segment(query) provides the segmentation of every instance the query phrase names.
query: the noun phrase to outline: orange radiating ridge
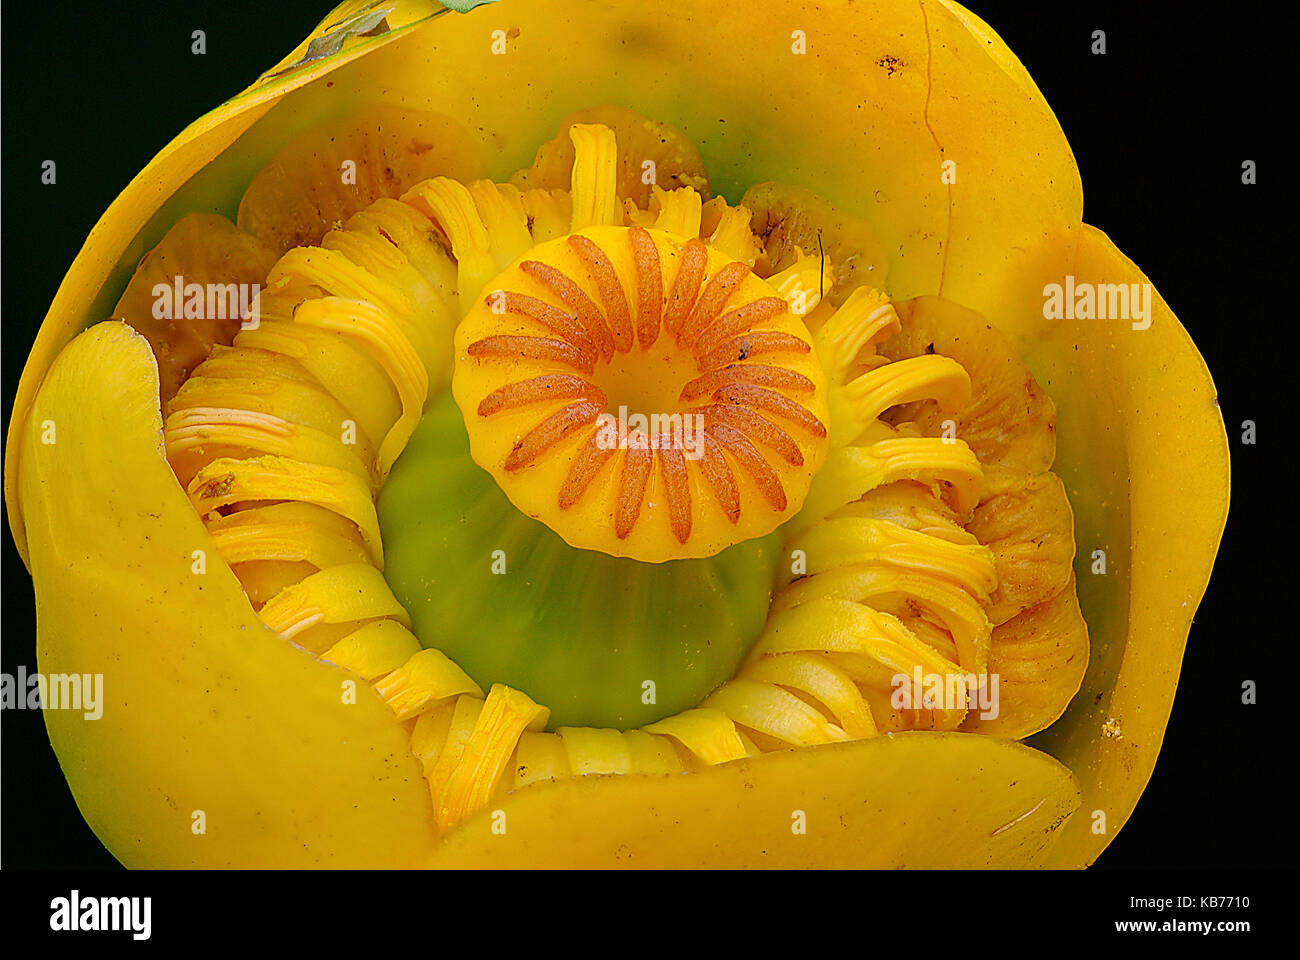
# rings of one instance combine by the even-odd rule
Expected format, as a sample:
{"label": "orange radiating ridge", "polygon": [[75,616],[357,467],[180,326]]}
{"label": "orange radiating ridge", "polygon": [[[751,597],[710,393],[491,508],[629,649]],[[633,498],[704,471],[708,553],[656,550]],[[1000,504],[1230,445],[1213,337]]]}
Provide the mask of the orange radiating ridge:
{"label": "orange radiating ridge", "polygon": [[827,436],[826,427],[803,406],[774,391],[750,384],[737,383],[724,386],[715,391],[712,399],[723,403],[736,404],[771,413],[797,424],[819,438]]}
{"label": "orange radiating ridge", "polygon": [[746,407],[720,403],[696,409],[711,423],[722,423],[739,430],[748,437],[773,449],[792,465],[799,466],[804,463],[804,458],[798,446],[791,437],[780,428],[763,417]]}
{"label": "orange radiating ridge", "polygon": [[575,234],[568,237],[568,242],[578,255],[596,286],[605,310],[605,316],[613,332],[615,349],[624,352],[629,351],[633,344],[633,330],[629,305],[621,282],[607,256],[595,243],[585,236]]}
{"label": "orange radiating ridge", "polygon": [[749,330],[755,325],[779,316],[787,310],[786,302],[779,297],[764,297],[724,314],[700,334],[693,346],[696,357],[711,352],[724,341]]}
{"label": "orange radiating ridge", "polygon": [[696,239],[688,242],[683,249],[676,278],[669,296],[663,322],[666,329],[675,336],[680,328],[693,305],[703,279],[707,264],[707,249],[702,241]]}
{"label": "orange radiating ridge", "polygon": [[796,336],[782,331],[755,331],[736,337],[698,358],[697,363],[698,369],[705,371],[761,355],[775,353],[790,353],[807,354],[811,349],[810,345]]}
{"label": "orange radiating ridge", "polygon": [[597,306],[576,282],[554,266],[537,261],[525,261],[520,264],[520,270],[544,285],[571,309],[596,342],[603,359],[607,362],[612,358],[614,351],[614,339],[602,313]]}
{"label": "orange radiating ridge", "polygon": [[575,316],[534,297],[507,291],[497,291],[487,297],[485,302],[491,307],[535,320],[560,337],[589,355],[594,362],[597,352],[595,341]]}
{"label": "orange radiating ridge", "polygon": [[682,389],[679,399],[683,401],[693,401],[711,393],[722,386],[741,383],[799,392],[814,392],[815,386],[811,380],[799,373],[780,367],[763,364],[733,364],[726,367],[709,372],[691,381]]}
{"label": "orange radiating ridge", "polygon": [[590,375],[594,370],[593,360],[577,348],[563,341],[552,338],[505,335],[494,335],[471,343],[466,350],[470,357],[508,357],[514,359],[531,359],[564,363]]}
{"label": "orange radiating ridge", "polygon": [[736,458],[752,477],[764,497],[775,510],[782,511],[787,507],[785,492],[775,472],[761,454],[740,431],[724,423],[715,422],[706,427],[706,435],[714,439]]}
{"label": "orange radiating ridge", "polygon": [[579,501],[592,481],[615,451],[613,447],[602,445],[600,441],[600,430],[592,432],[586,443],[581,447],[571,466],[567,476],[559,491],[558,504],[561,509],[568,509]]}
{"label": "orange radiating ridge", "polygon": [[665,486],[665,494],[669,512],[670,527],[680,543],[686,543],[690,536],[692,524],[691,511],[691,502],[685,458],[681,450],[670,447],[665,447],[657,451]]}
{"label": "orange radiating ridge", "polygon": [[722,267],[707,284],[679,333],[678,342],[687,347],[693,347],[700,334],[717,320],[725,304],[751,270],[743,263],[733,262]]}
{"label": "orange radiating ridge", "polygon": [[639,516],[653,462],[653,453],[649,448],[649,437],[639,433],[635,443],[630,440],[621,478],[615,513],[615,532],[618,539],[624,539],[629,535]]}
{"label": "orange radiating ridge", "polygon": [[489,416],[497,412],[545,400],[578,398],[583,397],[591,399],[604,407],[606,403],[606,397],[603,391],[588,381],[576,376],[561,374],[541,376],[509,384],[494,391],[480,402],[477,411],[481,416]]}
{"label": "orange radiating ridge", "polygon": [[590,400],[582,400],[561,409],[536,426],[514,445],[504,464],[505,470],[515,470],[531,465],[552,447],[573,432],[594,421],[602,411],[603,405]]}
{"label": "orange radiating ridge", "polygon": [[734,477],[718,443],[707,431],[703,438],[703,454],[700,459],[702,472],[713,491],[718,502],[724,513],[733,524],[738,522],[740,513],[739,491]]}
{"label": "orange radiating ridge", "polygon": [[663,311],[662,269],[658,250],[650,234],[643,227],[633,226],[629,231],[629,242],[632,250],[636,276],[638,307],[636,328],[638,341],[642,349],[647,349],[658,339]]}

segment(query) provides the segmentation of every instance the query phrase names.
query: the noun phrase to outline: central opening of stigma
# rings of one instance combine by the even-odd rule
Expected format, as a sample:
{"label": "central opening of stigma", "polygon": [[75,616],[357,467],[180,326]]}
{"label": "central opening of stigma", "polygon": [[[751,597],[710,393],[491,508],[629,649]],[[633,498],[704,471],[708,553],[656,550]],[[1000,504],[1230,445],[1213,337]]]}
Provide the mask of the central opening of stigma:
{"label": "central opening of stigma", "polygon": [[691,460],[703,457],[704,417],[684,408],[679,396],[681,386],[699,375],[691,351],[677,345],[673,336],[665,329],[647,350],[636,346],[628,352],[616,352],[608,363],[598,363],[591,379],[608,397],[607,409],[597,421],[597,443],[616,449],[679,449]]}

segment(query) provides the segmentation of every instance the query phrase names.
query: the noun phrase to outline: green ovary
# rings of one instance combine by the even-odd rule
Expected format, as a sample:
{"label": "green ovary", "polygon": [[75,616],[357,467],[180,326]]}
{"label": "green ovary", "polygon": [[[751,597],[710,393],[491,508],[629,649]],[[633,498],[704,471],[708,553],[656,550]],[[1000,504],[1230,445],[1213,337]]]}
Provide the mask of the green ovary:
{"label": "green ovary", "polygon": [[388,583],[412,618],[414,632],[424,646],[442,650],[483,687],[502,682],[551,707],[550,727],[581,725],[628,729],[695,707],[713,689],[732,676],[764,626],[781,549],[780,533],[738,544],[712,557],[651,564],[572,547],[544,524],[517,511],[489,474],[472,461],[461,413],[446,394],[425,415],[386,482],[378,501]]}

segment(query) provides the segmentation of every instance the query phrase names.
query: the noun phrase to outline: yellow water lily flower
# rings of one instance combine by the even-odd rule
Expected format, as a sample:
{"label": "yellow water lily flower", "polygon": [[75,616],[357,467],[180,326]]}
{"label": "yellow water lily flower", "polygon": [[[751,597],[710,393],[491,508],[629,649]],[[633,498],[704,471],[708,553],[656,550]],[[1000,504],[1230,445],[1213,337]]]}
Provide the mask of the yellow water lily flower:
{"label": "yellow water lily flower", "polygon": [[[705,0],[670,15],[647,3],[510,0],[460,14],[432,2],[344,3],[286,60],[168,145],[107,210],[63,282],[33,348],[15,399],[4,474],[9,523],[36,587],[40,671],[104,676],[102,717],[47,710],[47,730],[81,811],[108,849],[127,866],[1088,866],[1132,812],[1160,749],[1191,619],[1209,576],[1229,501],[1226,439],[1210,375],[1186,332],[1137,267],[1082,218],[1079,175],[1058,124],[1026,71],[984,22],[951,1],[744,5]],[[716,51],[739,37],[750,54],[716,69]]]}

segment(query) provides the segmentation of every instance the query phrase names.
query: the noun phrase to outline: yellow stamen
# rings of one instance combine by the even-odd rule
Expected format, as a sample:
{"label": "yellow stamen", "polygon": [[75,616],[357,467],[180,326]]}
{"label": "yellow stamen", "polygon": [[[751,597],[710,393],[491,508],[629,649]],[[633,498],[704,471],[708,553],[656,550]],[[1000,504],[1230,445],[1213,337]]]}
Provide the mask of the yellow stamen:
{"label": "yellow stamen", "polygon": [[331,467],[354,473],[368,484],[374,485],[374,477],[354,448],[343,443],[340,438],[309,427],[288,422],[272,415],[239,410],[196,407],[174,413],[167,418],[164,434],[168,457],[174,459],[187,452],[209,448],[234,448],[248,452],[253,456],[268,454]]}
{"label": "yellow stamen", "polygon": [[365,624],[336,643],[321,655],[321,659],[348,670],[369,681],[394,671],[420,651],[419,642],[411,631],[394,619],[382,619]]}
{"label": "yellow stamen", "polygon": [[[200,366],[169,402],[170,413],[199,408],[233,409],[266,414],[334,436],[343,437],[342,425],[350,416],[336,399],[314,382],[303,382],[266,376],[223,376],[216,368],[221,364],[210,359]],[[374,466],[374,450],[367,437],[358,430],[355,436],[348,436],[349,444],[369,470]],[[304,378],[311,377],[295,363]]]}
{"label": "yellow stamen", "polygon": [[702,219],[706,222],[716,216],[716,225],[706,239],[710,246],[721,251],[733,260],[743,263],[752,269],[762,249],[751,228],[752,212],[743,206],[730,207],[722,197],[715,197],[702,207]]}
{"label": "yellow stamen", "polygon": [[855,378],[843,388],[842,400],[849,414],[836,423],[836,433],[844,443],[852,442],[866,426],[892,406],[933,398],[943,411],[958,411],[970,402],[971,388],[969,376],[958,362],[940,355],[925,355],[892,362]]}
{"label": "yellow stamen", "polygon": [[291,500],[313,503],[331,510],[356,524],[369,551],[373,564],[383,567],[383,551],[377,516],[368,486],[354,474],[328,467],[301,463],[281,457],[264,456],[252,460],[217,459],[203,467],[188,485],[187,491],[199,515],[206,515],[229,505],[246,501]]}
{"label": "yellow stamen", "polygon": [[470,192],[463,184],[445,177],[436,177],[416,185],[401,198],[438,225],[449,239],[458,267],[457,285],[460,311],[463,315],[477,300],[482,289],[498,270],[491,248],[491,240]]}
{"label": "yellow stamen", "polygon": [[334,624],[389,617],[408,627],[410,623],[407,613],[393,595],[383,575],[371,564],[363,562],[336,566],[322,570],[283,590],[262,608],[259,615],[265,624],[288,640],[317,623]]}
{"label": "yellow stamen", "polygon": [[528,229],[527,216],[520,191],[514,186],[507,184],[498,184],[488,180],[478,180],[469,184],[469,190],[488,235],[489,248],[499,269],[503,269],[534,245],[534,240]]}
{"label": "yellow stamen", "polygon": [[815,340],[818,351],[827,372],[835,383],[843,382],[848,371],[864,349],[872,349],[880,342],[901,329],[901,324],[892,304],[884,294],[870,287],[858,287],[817,331]]}
{"label": "yellow stamen", "polygon": [[752,680],[768,682],[788,689],[801,691],[816,699],[829,710],[847,734],[854,738],[869,738],[877,735],[878,731],[869,707],[847,673],[823,657],[812,653],[793,652],[764,657],[744,668],[739,675]]}
{"label": "yellow stamen", "polygon": [[631,763],[628,745],[619,730],[583,727],[561,727],[556,731],[563,741],[570,769],[574,776],[601,774],[625,774],[629,772]]}
{"label": "yellow stamen", "polygon": [[[349,418],[374,446],[381,440],[401,415],[401,401],[389,376],[367,351],[340,334],[295,322],[261,322],[259,328],[240,332],[235,339],[236,346],[262,349],[294,359],[313,376],[339,403],[349,413]],[[346,426],[346,422],[338,424],[341,430]]]}
{"label": "yellow stamen", "polygon": [[425,769],[435,813],[435,821],[444,803],[443,799],[448,780],[462,760],[483,708],[484,702],[480,696],[461,695],[456,699],[445,739],[434,761]]}
{"label": "yellow stamen", "polygon": [[412,753],[421,761],[426,779],[436,762],[446,742],[459,697],[454,696],[430,702],[419,715],[411,732],[411,743]]}
{"label": "yellow stamen", "polygon": [[572,215],[572,200],[568,191],[556,190],[530,189],[523,192],[521,199],[522,205],[530,226],[533,243],[538,244],[567,235],[569,231]]}
{"label": "yellow stamen", "polygon": [[380,238],[396,246],[434,292],[433,313],[451,330],[460,315],[458,311],[457,265],[439,237],[431,220],[408,204],[395,199],[381,198],[367,208],[353,215],[345,224],[347,232]]}
{"label": "yellow stamen", "polygon": [[727,715],[716,709],[691,709],[648,725],[643,728],[646,732],[670,736],[682,743],[690,752],[709,765],[713,765],[742,758],[746,755],[744,746],[737,735],[734,724]]}
{"label": "yellow stamen", "polygon": [[500,684],[493,683],[460,758],[441,792],[441,802],[435,809],[437,829],[445,830],[485,807],[495,791],[521,734],[526,730],[541,730],[549,716],[549,709],[538,705],[523,693]]}
{"label": "yellow stamen", "polygon": [[983,474],[978,459],[965,443],[934,438],[899,438],[880,441],[865,447],[854,446],[833,448],[823,469],[813,482],[803,509],[794,522],[793,529],[805,529],[838,509],[880,486],[900,480],[917,480],[927,483],[942,481],[948,485],[954,508],[959,514],[968,514],[978,504],[983,482]]}
{"label": "yellow stamen", "polygon": [[847,740],[849,736],[842,728],[830,722],[818,711],[797,697],[774,685],[738,677],[726,683],[704,701],[703,706],[721,710],[737,723],[795,746],[810,746]]}
{"label": "yellow stamen", "polygon": [[569,133],[576,152],[571,178],[572,212],[570,232],[575,232],[591,226],[622,224],[622,210],[617,198],[617,147],[614,132],[601,124],[572,124]]}
{"label": "yellow stamen", "polygon": [[410,343],[392,323],[388,314],[369,303],[327,297],[303,302],[294,317],[299,324],[337,332],[361,341],[382,366],[397,390],[402,406],[402,413],[380,443],[376,466],[381,482],[405,446],[420,419],[428,392],[428,378],[425,368]]}
{"label": "yellow stamen", "polygon": [[801,253],[796,262],[781,272],[770,277],[767,281],[787,303],[792,313],[803,318],[813,311],[821,300],[822,292],[830,289],[834,282],[834,272],[830,262],[818,256],[808,256]]}
{"label": "yellow stamen", "polygon": [[246,509],[211,521],[208,528],[223,558],[230,564],[269,560],[309,562],[319,569],[348,563],[369,562],[369,555],[355,526],[349,521],[326,509],[307,503],[285,502]]}
{"label": "yellow stamen", "polygon": [[944,625],[951,634],[961,666],[979,673],[986,668],[992,626],[981,605],[964,589],[951,581],[922,572],[907,571],[882,563],[863,563],[834,568],[796,581],[776,595],[771,612],[775,613],[818,599],[846,600],[869,604],[882,611],[899,615],[914,605]]}
{"label": "yellow stamen", "polygon": [[[898,618],[855,602],[839,600],[815,600],[774,614],[751,654],[749,663],[755,662],[765,655],[794,652],[861,655],[886,668],[884,677],[891,673],[911,676],[915,667],[920,666],[924,674],[946,675],[962,672],[957,665],[917,638]],[[737,722],[745,722],[732,713]]]}
{"label": "yellow stamen", "polygon": [[[426,309],[420,309],[414,296],[420,278],[397,248],[374,237],[334,230],[326,239],[330,247],[293,249],[284,255],[268,277],[268,283],[283,275],[318,288],[324,296],[350,301],[364,301],[389,318],[389,324],[399,330],[427,365],[435,363],[444,352],[434,343],[448,332],[446,324],[435,324],[426,302],[433,294],[425,287]],[[385,274],[393,276],[396,283],[384,278]]]}
{"label": "yellow stamen", "polygon": [[684,238],[694,238],[699,236],[702,206],[700,194],[690,187],[678,188],[671,191],[666,191],[656,185],[652,187],[652,207],[657,204],[658,214],[651,225],[656,229]]}
{"label": "yellow stamen", "polygon": [[463,693],[482,698],[481,688],[456,664],[436,649],[425,649],[414,655],[404,664],[375,683],[373,688],[384,698],[399,720],[406,720],[422,712],[432,702]]}
{"label": "yellow stamen", "polygon": [[991,550],[984,546],[955,544],[911,531],[890,522],[868,518],[845,517],[826,520],[794,538],[789,547],[805,551],[808,573],[816,574],[838,566],[878,561],[909,570],[927,571],[957,583],[983,604],[997,584]]}
{"label": "yellow stamen", "polygon": [[627,744],[630,761],[630,774],[681,774],[685,768],[678,754],[667,737],[654,735],[641,730],[624,731],[624,738]]}
{"label": "yellow stamen", "polygon": [[523,787],[535,782],[568,778],[572,775],[564,740],[558,734],[524,732],[521,736],[517,747],[515,777],[515,788]]}

